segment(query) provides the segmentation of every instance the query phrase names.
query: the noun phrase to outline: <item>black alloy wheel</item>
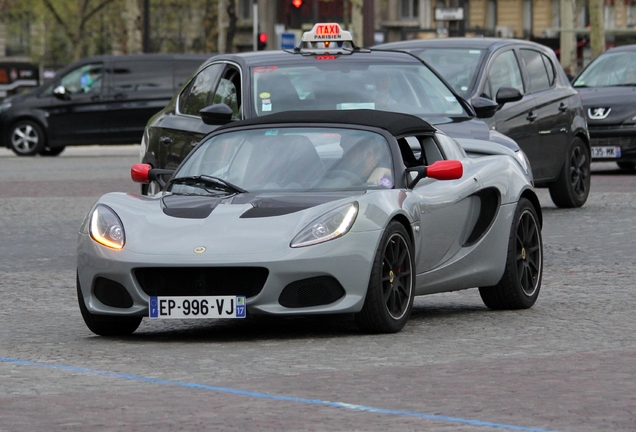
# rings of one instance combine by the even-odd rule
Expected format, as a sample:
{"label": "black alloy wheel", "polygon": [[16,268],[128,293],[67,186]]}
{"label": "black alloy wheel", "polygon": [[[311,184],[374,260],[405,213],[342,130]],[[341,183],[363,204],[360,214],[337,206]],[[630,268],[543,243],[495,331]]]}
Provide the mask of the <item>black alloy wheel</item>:
{"label": "black alloy wheel", "polygon": [[377,251],[363,308],[356,316],[356,322],[360,328],[366,331],[376,333],[392,333],[401,330],[409,319],[414,297],[414,265],[412,249],[410,238],[403,225],[393,220],[387,228]]}
{"label": "black alloy wheel", "polygon": [[591,176],[591,160],[588,148],[580,138],[575,138],[571,145],[568,153],[568,157],[556,182],[551,185],[549,189],[550,195],[556,206],[563,208],[571,208],[580,207],[586,202],[590,192]]}
{"label": "black alloy wheel", "polygon": [[523,309],[531,307],[536,301],[540,290],[543,266],[543,253],[541,229],[536,211],[530,201],[525,198],[521,198],[517,206],[509,240],[507,261],[503,276],[497,285],[489,287],[480,287],[479,291],[484,304],[491,309]]}

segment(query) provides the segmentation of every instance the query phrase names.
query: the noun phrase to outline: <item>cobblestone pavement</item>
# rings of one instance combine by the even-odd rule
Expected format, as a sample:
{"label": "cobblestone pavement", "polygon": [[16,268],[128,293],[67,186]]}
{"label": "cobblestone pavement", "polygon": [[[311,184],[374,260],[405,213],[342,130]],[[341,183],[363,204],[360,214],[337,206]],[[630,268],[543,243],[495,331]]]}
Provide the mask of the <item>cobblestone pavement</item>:
{"label": "cobblestone pavement", "polygon": [[541,296],[530,310],[497,312],[486,309],[475,290],[417,298],[410,323],[398,335],[360,335],[349,317],[288,318],[252,317],[242,321],[168,322],[144,321],[138,331],[129,338],[96,338],[83,324],[75,295],[75,241],[79,223],[99,195],[110,190],[136,193],[139,187],[129,181],[129,165],[137,160],[136,147],[70,148],[57,158],[19,158],[0,150],[0,431],[282,430],[297,431],[491,431],[495,430],[636,431],[636,301],[633,296],[636,262],[633,240],[636,236],[636,175],[618,172],[612,164],[595,164],[591,197],[583,209],[555,209],[546,190],[539,190],[544,214],[545,269]]}

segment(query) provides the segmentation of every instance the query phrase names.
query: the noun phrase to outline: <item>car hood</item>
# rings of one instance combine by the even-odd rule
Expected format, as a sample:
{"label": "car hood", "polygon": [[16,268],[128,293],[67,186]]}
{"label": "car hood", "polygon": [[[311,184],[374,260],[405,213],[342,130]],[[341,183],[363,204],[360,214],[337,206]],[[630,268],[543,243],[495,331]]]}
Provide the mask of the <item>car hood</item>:
{"label": "car hood", "polygon": [[494,142],[502,145],[514,151],[519,150],[519,146],[515,141],[499,132],[490,129],[486,123],[482,120],[474,118],[456,119],[452,119],[446,118],[446,122],[441,118],[431,118],[426,120],[453,138],[466,138]]}
{"label": "car hood", "polygon": [[[352,231],[382,230],[390,211],[378,211],[372,203],[378,201],[397,202],[400,190],[387,190],[373,191],[355,191],[307,194],[242,194],[227,198],[217,198],[209,196],[165,196],[147,197],[121,193],[110,193],[102,196],[95,205],[103,204],[114,210],[124,226],[125,238],[125,250],[130,253],[149,255],[192,255],[194,249],[203,246],[209,251],[223,251],[224,256],[241,256],[289,250],[290,243],[301,230],[317,218],[333,209],[354,201],[359,203],[360,209]],[[396,195],[393,199],[379,200],[378,194]],[[370,208],[374,208],[374,219],[362,215]],[[88,216],[80,232],[87,233]]]}
{"label": "car hood", "polygon": [[[633,102],[636,98],[636,87],[623,87],[576,88],[581,96],[587,119],[589,125],[617,124],[622,123],[633,118],[636,114],[636,107]],[[603,111],[599,111],[599,117],[602,117],[607,114],[604,118],[595,118],[589,116],[594,113],[594,109],[603,109]],[[609,108],[609,113],[606,112]]]}

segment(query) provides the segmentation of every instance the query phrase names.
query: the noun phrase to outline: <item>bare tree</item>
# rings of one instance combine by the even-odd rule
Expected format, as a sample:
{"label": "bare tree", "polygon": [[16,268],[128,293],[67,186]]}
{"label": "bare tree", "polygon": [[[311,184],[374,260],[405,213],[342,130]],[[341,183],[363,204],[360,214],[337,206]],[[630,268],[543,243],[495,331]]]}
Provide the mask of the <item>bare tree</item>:
{"label": "bare tree", "polygon": [[604,13],[603,8],[604,4],[603,0],[589,0],[590,31],[590,39],[592,58],[596,57],[605,51]]}
{"label": "bare tree", "polygon": [[235,0],[227,0],[227,12],[229,21],[229,25],[227,31],[225,51],[227,53],[233,52],[233,47],[234,37],[236,33],[237,27],[237,23],[236,4]]}
{"label": "bare tree", "polygon": [[204,17],[203,21],[204,31],[204,35],[203,50],[210,53],[219,51],[218,44],[219,29],[218,26],[218,7],[219,3],[218,0],[205,0],[204,7]]}
{"label": "bare tree", "polygon": [[88,24],[93,17],[101,10],[109,4],[118,0],[77,0],[76,7],[70,2],[62,0],[42,0],[43,4],[51,14],[70,43],[72,60],[79,60],[83,55],[84,41],[88,32]]}

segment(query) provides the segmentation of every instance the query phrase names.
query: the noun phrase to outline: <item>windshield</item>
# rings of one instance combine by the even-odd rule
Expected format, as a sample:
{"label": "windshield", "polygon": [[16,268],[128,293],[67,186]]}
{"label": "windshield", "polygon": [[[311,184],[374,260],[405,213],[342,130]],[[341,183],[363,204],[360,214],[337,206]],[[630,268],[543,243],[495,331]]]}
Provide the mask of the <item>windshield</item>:
{"label": "windshield", "polygon": [[282,111],[295,110],[326,110],[373,109],[414,114],[423,117],[440,117],[467,116],[462,106],[447,86],[428,68],[422,64],[371,65],[358,63],[344,64],[340,62],[316,61],[313,65],[256,67],[251,69],[251,77],[253,81],[253,98],[255,111],[259,116]]}
{"label": "windshield", "polygon": [[[383,136],[371,132],[339,128],[304,127],[300,128],[277,128],[230,132],[212,137],[195,150],[174,177],[171,192],[182,194],[198,194],[215,193],[224,188],[227,195],[245,191],[253,192],[264,191],[369,189],[393,187],[393,166],[388,143]],[[213,182],[219,183],[220,187],[211,188]],[[201,187],[202,180],[209,184]]]}
{"label": "windshield", "polygon": [[423,50],[412,50],[412,53],[418,56],[437,71],[453,88],[458,93],[465,98],[467,97],[473,80],[477,73],[484,51],[478,49],[456,48],[427,48]]}
{"label": "windshield", "polygon": [[623,51],[625,52],[606,53],[600,56],[585,69],[581,75],[577,78],[573,84],[574,87],[586,87],[623,86],[632,86],[636,85],[636,52]]}

